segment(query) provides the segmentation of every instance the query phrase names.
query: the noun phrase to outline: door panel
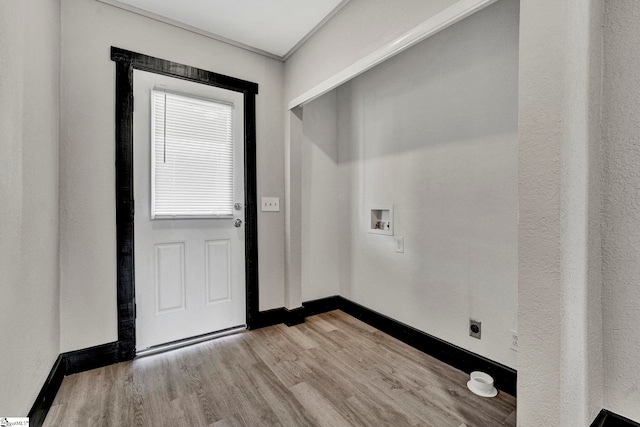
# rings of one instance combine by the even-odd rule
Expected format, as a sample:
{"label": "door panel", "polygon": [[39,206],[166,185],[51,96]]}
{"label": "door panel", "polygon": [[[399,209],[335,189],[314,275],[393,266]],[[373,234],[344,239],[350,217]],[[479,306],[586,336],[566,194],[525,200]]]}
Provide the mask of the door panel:
{"label": "door panel", "polygon": [[[134,70],[134,134],[135,262],[135,279],[137,314],[136,325],[137,351],[161,344],[246,324],[245,246],[244,225],[234,227],[234,219],[244,221],[243,95],[239,93],[147,72]],[[234,209],[233,218],[151,219],[151,89],[158,87],[206,99],[215,99],[233,103],[234,162],[233,193],[234,202],[240,202],[239,209]]]}
{"label": "door panel", "polygon": [[205,281],[207,288],[207,304],[212,304],[227,301],[231,298],[231,242],[228,240],[213,240],[205,242],[205,256],[206,264]]}
{"label": "door panel", "polygon": [[180,243],[162,244],[155,244],[155,277],[156,303],[156,314],[162,314],[178,310],[185,310],[186,291],[185,286],[185,264],[184,253],[185,241]]}

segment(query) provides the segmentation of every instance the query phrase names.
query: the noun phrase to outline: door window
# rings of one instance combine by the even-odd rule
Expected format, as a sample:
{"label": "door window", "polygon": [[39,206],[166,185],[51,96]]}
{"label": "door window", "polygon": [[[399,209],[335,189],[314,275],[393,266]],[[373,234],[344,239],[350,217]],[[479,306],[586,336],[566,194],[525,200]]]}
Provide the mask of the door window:
{"label": "door window", "polygon": [[152,143],[151,162],[151,219],[176,218],[232,218],[233,211],[233,105],[225,102],[154,89],[151,94],[152,111],[151,118]]}

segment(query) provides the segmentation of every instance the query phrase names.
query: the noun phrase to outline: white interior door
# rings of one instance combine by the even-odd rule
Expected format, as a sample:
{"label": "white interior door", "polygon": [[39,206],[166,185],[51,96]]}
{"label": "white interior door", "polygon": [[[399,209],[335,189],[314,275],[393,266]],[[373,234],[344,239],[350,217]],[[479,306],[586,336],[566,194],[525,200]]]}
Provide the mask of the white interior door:
{"label": "white interior door", "polygon": [[[246,324],[244,209],[244,182],[243,97],[240,93],[151,73],[134,70],[134,117],[135,281],[137,313],[136,326],[136,350],[140,351],[153,346]],[[232,147],[218,154],[192,138],[200,132],[200,124],[177,125],[177,137],[167,143],[168,114],[190,119],[190,101],[196,104],[215,100],[223,108],[232,104]],[[164,176],[159,173],[190,173],[206,187],[210,181],[219,179],[206,174],[212,169],[197,163],[203,158],[216,155],[227,163],[226,175],[232,177],[232,185],[199,190],[197,185],[176,185],[184,177]],[[152,99],[159,99],[153,92],[164,92],[186,102],[175,113],[167,107],[161,111],[157,104],[152,109]],[[209,212],[193,210],[184,215],[183,209],[191,209],[190,205],[201,200],[215,200],[226,212],[215,216]],[[187,158],[195,161],[194,165],[180,163],[171,147],[181,149],[181,131],[191,132]],[[160,183],[176,186],[173,193],[161,193]],[[162,211],[163,207],[171,206],[172,198],[177,199],[175,211]],[[152,110],[157,118],[152,130]],[[201,118],[213,112],[197,112]],[[159,137],[162,133],[166,137],[161,146]],[[152,207],[152,190],[156,201]]]}

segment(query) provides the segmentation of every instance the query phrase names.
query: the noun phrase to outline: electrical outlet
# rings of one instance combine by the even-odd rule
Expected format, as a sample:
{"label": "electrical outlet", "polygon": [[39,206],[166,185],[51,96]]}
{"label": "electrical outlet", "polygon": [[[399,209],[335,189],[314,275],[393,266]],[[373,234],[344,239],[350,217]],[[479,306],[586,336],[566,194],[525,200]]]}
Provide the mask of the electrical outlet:
{"label": "electrical outlet", "polygon": [[513,330],[510,330],[510,338],[511,342],[510,349],[517,352],[518,350],[518,335],[517,331]]}
{"label": "electrical outlet", "polygon": [[477,320],[471,319],[470,318],[469,329],[469,335],[474,338],[481,339],[481,322]]}
{"label": "electrical outlet", "polygon": [[279,198],[275,197],[262,197],[262,209],[260,209],[264,212],[270,211],[272,212],[276,212],[280,211],[279,206]]}
{"label": "electrical outlet", "polygon": [[404,253],[404,238],[402,237],[395,237],[395,252],[398,253]]}

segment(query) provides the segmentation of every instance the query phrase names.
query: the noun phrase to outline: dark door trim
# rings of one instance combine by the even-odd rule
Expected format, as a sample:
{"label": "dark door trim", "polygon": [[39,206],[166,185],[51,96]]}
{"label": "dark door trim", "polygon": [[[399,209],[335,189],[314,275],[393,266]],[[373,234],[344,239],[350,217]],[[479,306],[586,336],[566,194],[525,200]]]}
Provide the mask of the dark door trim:
{"label": "dark door trim", "polygon": [[116,192],[117,256],[117,301],[118,323],[117,360],[131,360],[135,355],[134,221],[133,176],[133,70],[136,69],[244,93],[244,98],[245,237],[246,293],[246,318],[249,329],[257,321],[259,313],[258,288],[257,196],[256,187],[256,150],[255,97],[258,92],[258,84],[181,64],[113,47],[111,47],[111,59],[116,62],[116,91],[115,96]]}

